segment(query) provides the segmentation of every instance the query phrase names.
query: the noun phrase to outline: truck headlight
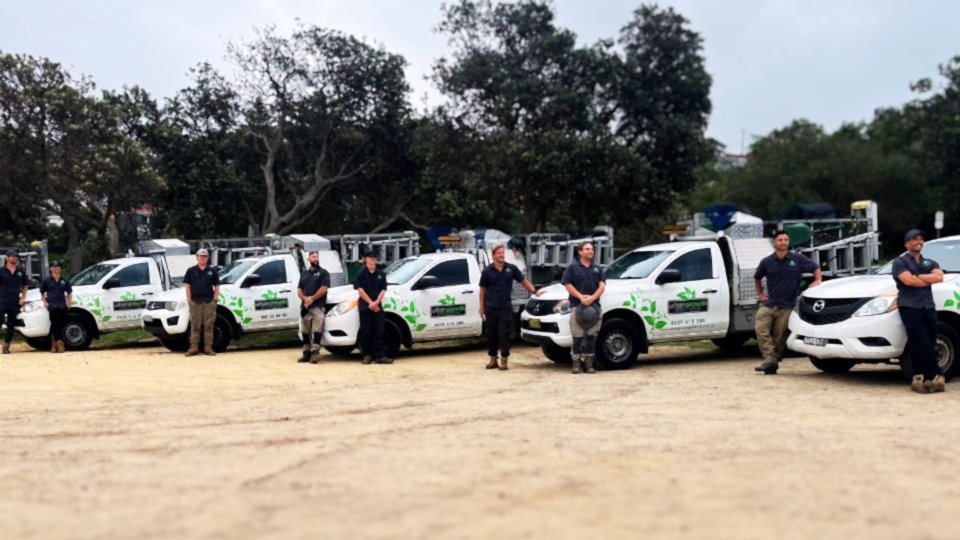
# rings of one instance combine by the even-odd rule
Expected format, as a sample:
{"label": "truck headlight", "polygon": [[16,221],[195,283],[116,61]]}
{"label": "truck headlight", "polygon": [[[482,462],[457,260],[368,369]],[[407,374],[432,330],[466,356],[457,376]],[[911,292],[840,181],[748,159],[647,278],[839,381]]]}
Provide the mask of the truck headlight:
{"label": "truck headlight", "polygon": [[570,304],[569,299],[564,299],[555,305],[552,310],[554,314],[562,314],[560,315],[566,314],[570,312]]}
{"label": "truck headlight", "polygon": [[176,311],[180,310],[189,309],[188,304],[184,301],[168,301],[164,303],[164,309],[170,311]]}
{"label": "truck headlight", "polygon": [[347,313],[352,310],[357,308],[358,302],[357,300],[348,300],[337,303],[327,314],[326,317],[335,317],[343,315]]}
{"label": "truck headlight", "polygon": [[897,309],[897,293],[889,293],[873,298],[857,310],[852,316],[855,317],[869,316],[883,314]]}
{"label": "truck headlight", "polygon": [[37,310],[44,307],[43,302],[39,300],[31,301],[25,303],[22,307],[21,311],[24,313],[29,313]]}

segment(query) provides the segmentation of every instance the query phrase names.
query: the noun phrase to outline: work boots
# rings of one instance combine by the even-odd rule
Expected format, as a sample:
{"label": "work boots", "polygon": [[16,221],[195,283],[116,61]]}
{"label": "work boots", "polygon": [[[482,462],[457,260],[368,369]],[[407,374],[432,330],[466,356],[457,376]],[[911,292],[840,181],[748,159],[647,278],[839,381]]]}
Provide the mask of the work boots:
{"label": "work boots", "polygon": [[932,381],[926,381],[922,384],[928,391],[932,393],[937,392],[945,392],[945,377],[942,375],[936,375]]}
{"label": "work boots", "polygon": [[509,369],[508,362],[508,357],[504,356],[500,358],[499,370],[504,371]]}
{"label": "work boots", "polygon": [[50,352],[53,353],[58,353],[60,352],[58,346],[57,341],[53,340],[52,342],[51,340],[51,347]]}
{"label": "work boots", "polygon": [[776,375],[778,370],[778,363],[773,361],[767,361],[758,366],[754,368],[755,371],[763,373],[766,375]]}
{"label": "work boots", "polygon": [[369,365],[372,363],[373,359],[372,355],[364,355],[361,363],[364,365]]}
{"label": "work boots", "polygon": [[203,351],[205,355],[210,356],[215,356],[216,354],[211,345],[205,345]]}
{"label": "work boots", "polygon": [[10,354],[10,343],[5,341],[2,347],[2,354]]}
{"label": "work boots", "polygon": [[309,349],[303,349],[301,357],[298,358],[298,363],[305,363],[310,361],[311,353]]}
{"label": "work boots", "polygon": [[320,352],[318,351],[312,351],[310,354],[309,358],[309,362],[313,364],[318,364],[320,360]]}
{"label": "work boots", "polygon": [[571,373],[575,374],[579,374],[582,372],[581,367],[581,356],[572,356],[571,361],[572,359],[572,366]]}
{"label": "work boots", "polygon": [[591,374],[596,373],[594,366],[594,355],[584,355],[583,357],[584,369],[585,373]]}
{"label": "work boots", "polygon": [[195,344],[191,344],[188,349],[185,355],[185,356],[190,357],[195,356],[199,354],[199,346]]}
{"label": "work boots", "polygon": [[65,348],[65,344],[62,340],[58,340],[54,342],[57,348],[57,352],[62,353],[64,353],[66,349]]}
{"label": "work boots", "polygon": [[916,375],[912,377],[911,386],[911,390],[918,393],[925,394],[929,393],[930,391],[924,383],[922,375]]}
{"label": "work boots", "polygon": [[489,356],[489,360],[485,367],[485,369],[497,369],[498,367],[498,360],[497,356]]}

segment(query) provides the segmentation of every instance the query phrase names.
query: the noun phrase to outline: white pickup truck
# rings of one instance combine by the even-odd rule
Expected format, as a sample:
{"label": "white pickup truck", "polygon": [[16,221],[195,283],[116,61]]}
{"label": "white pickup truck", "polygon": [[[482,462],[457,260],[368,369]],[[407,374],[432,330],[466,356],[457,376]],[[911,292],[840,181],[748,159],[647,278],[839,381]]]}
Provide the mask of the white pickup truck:
{"label": "white pickup truck", "polygon": [[[668,342],[710,339],[724,350],[735,350],[754,335],[754,316],[758,306],[752,276],[760,260],[772,252],[771,240],[763,238],[735,239],[722,235],[714,239],[664,243],[638,248],[612,262],[606,269],[606,290],[599,300],[604,314],[597,342],[597,358],[606,369],[623,369],[632,366],[640,353],[646,353],[650,344]],[[572,339],[569,327],[570,312],[567,292],[561,284],[546,287],[541,295],[530,299],[521,317],[521,336],[526,341],[540,345],[545,355],[555,362],[569,362]]]}
{"label": "white pickup truck", "polygon": [[[64,345],[69,350],[83,350],[89,347],[93,339],[110,332],[140,328],[141,315],[148,301],[162,294],[169,286],[169,279],[162,258],[142,257],[128,257],[103,261],[87,268],[79,273],[70,280],[73,288],[73,300],[64,329]],[[49,314],[44,306],[38,288],[28,291],[27,301],[18,318],[18,330],[25,338],[29,346],[42,350],[50,350],[49,336],[50,326]]]}
{"label": "white pickup truck", "polygon": [[[384,340],[385,350],[388,356],[395,356],[402,346],[410,348],[416,343],[478,337],[482,335],[483,321],[479,314],[479,284],[481,270],[475,254],[440,252],[402,259],[391,264],[385,270],[388,286],[382,305],[385,311]],[[327,298],[328,308],[325,322],[322,345],[333,354],[348,354],[356,347],[359,328],[358,295],[352,285],[331,288]]]}
{"label": "white pickup truck", "polygon": [[[790,349],[808,356],[815,367],[825,372],[834,373],[846,372],[858,363],[898,363],[906,375],[913,374],[908,359],[904,353],[907,337],[897,309],[897,288],[891,272],[892,262],[877,270],[874,275],[851,277],[829,281],[802,294],[789,320],[790,335],[787,344]],[[960,343],[960,280],[956,273],[960,271],[960,235],[928,241],[923,250],[924,256],[938,262],[946,273],[944,282],[932,286],[939,321],[936,349],[941,368],[948,378],[958,373],[960,366],[956,359]]]}

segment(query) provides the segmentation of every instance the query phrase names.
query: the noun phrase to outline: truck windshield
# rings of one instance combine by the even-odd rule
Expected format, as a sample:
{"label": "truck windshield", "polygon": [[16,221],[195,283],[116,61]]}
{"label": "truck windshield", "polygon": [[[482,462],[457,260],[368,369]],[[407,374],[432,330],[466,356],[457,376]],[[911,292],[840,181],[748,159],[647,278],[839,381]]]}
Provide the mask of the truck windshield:
{"label": "truck windshield", "polygon": [[388,284],[393,285],[403,284],[410,280],[431,262],[431,259],[411,258],[396,261],[387,267],[384,271],[386,275]]}
{"label": "truck windshield", "polygon": [[635,251],[626,254],[613,262],[603,271],[607,279],[635,279],[646,278],[650,273],[673,253],[672,251]]}
{"label": "truck windshield", "polygon": [[82,285],[92,285],[96,284],[114,269],[118,267],[118,264],[97,264],[84,269],[71,280],[71,284],[75,286]]}
{"label": "truck windshield", "polygon": [[250,260],[240,260],[232,262],[220,270],[220,274],[219,279],[221,284],[232,284],[238,281],[240,278],[256,261]]}
{"label": "truck windshield", "polygon": [[[944,272],[953,273],[960,273],[960,240],[954,240],[950,241],[932,241],[924,245],[922,252],[923,256],[937,262]],[[891,274],[893,261],[889,262],[877,269],[875,274]]]}

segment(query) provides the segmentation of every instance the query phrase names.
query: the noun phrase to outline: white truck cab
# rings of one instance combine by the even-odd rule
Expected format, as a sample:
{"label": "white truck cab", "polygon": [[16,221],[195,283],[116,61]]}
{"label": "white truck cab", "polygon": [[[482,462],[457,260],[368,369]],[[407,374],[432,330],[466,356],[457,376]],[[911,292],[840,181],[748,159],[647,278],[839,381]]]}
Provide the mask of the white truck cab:
{"label": "white truck cab", "polygon": [[[897,287],[891,272],[892,261],[879,269],[872,275],[836,279],[803,292],[789,320],[790,335],[786,345],[792,350],[807,355],[817,369],[832,373],[846,372],[858,363],[897,363],[907,375],[913,374],[908,359],[904,353],[907,337],[897,309]],[[946,273],[944,282],[931,286],[939,320],[936,349],[939,363],[948,378],[956,374],[960,368],[956,358],[960,342],[960,269],[960,235],[928,241],[923,248],[923,255],[938,262]]]}
{"label": "white truck cab", "polygon": [[[70,280],[73,288],[73,300],[64,329],[64,345],[69,350],[83,350],[89,347],[93,339],[110,332],[140,328],[141,315],[148,301],[160,295],[170,283],[164,279],[165,272],[161,272],[160,261],[150,257],[128,257],[103,261],[87,268],[79,273]],[[27,302],[18,318],[18,329],[31,347],[42,350],[50,347],[49,335],[50,329],[49,313],[44,306],[38,288],[28,291]]]}
{"label": "white truck cab", "polygon": [[[606,289],[599,301],[603,312],[603,320],[597,342],[597,357],[607,369],[622,369],[632,366],[640,353],[646,353],[650,344],[665,342],[710,339],[723,349],[735,349],[754,335],[753,318],[758,306],[752,276],[760,260],[772,251],[770,240],[762,238],[734,239],[721,235],[715,240],[681,241],[645,246],[634,250],[612,262],[605,271]],[[521,335],[524,340],[540,345],[545,355],[556,362],[569,361],[572,339],[569,326],[570,311],[567,292],[561,284],[548,286],[540,296],[531,298],[521,316]]]}
{"label": "white truck cab", "polygon": [[[385,314],[384,342],[386,353],[391,356],[396,355],[402,345],[410,349],[414,343],[479,337],[482,333],[483,321],[479,314],[479,283],[481,270],[474,254],[441,252],[403,259],[390,264],[385,270],[388,288],[382,304]],[[358,295],[352,285],[332,288],[327,297],[328,309],[325,321],[322,345],[334,354],[348,354],[356,347],[359,330]]]}

